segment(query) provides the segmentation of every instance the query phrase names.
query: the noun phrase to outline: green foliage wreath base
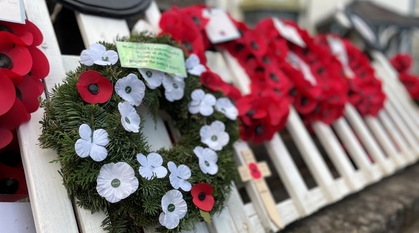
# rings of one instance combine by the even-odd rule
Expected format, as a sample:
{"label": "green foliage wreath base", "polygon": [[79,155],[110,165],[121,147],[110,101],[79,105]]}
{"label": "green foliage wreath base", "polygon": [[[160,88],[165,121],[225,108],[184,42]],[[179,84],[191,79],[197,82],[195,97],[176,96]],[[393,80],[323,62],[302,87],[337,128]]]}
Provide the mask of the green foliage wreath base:
{"label": "green foliage wreath base", "polygon": [[[45,111],[42,122],[42,134],[39,139],[42,147],[55,149],[58,154],[57,160],[62,166],[60,173],[63,178],[63,182],[71,197],[77,197],[77,204],[94,212],[105,211],[107,216],[103,223],[102,227],[109,232],[140,232],[141,226],[146,228],[158,225],[158,216],[162,212],[161,198],[168,191],[173,189],[169,181],[169,174],[163,179],[146,180],[137,173],[140,165],[136,158],[136,154],[141,153],[146,155],[152,152],[146,138],[141,132],[144,122],[144,117],[140,116],[142,120],[140,133],[127,132],[120,123],[120,115],[117,107],[118,103],[124,101],[115,92],[109,101],[103,104],[89,104],[84,102],[77,91],[76,84],[81,73],[88,70],[96,70],[111,81],[114,86],[116,81],[130,73],[134,73],[145,82],[137,69],[121,68],[119,61],[114,65],[110,66],[101,66],[95,65],[88,67],[82,64],[73,72],[68,73],[64,83],[54,88],[42,105]],[[163,87],[152,90],[147,87],[142,105],[146,105],[155,120],[159,109],[166,111],[173,119],[182,136],[178,142],[169,150],[161,149],[157,151],[163,158],[165,166],[168,161],[186,165],[191,169],[192,175],[189,181],[193,184],[205,182],[212,185],[214,189],[213,195],[215,202],[211,215],[221,210],[230,190],[231,181],[237,178],[236,166],[232,154],[232,143],[238,139],[238,125],[236,121],[229,120],[222,113],[215,111],[210,117],[205,117],[199,114],[190,114],[187,107],[191,99],[190,93],[197,88],[202,89],[206,92],[210,92],[201,85],[198,77],[189,74],[185,81],[185,93],[182,99],[171,103],[165,99]],[[140,184],[138,190],[127,198],[117,203],[111,204],[98,194],[96,190],[96,180],[102,165],[112,162],[116,163],[122,161],[128,163],[134,170]],[[216,175],[203,174],[199,168],[198,159],[193,152],[194,147],[199,146],[207,147],[200,140],[199,131],[202,126],[211,124],[215,120],[221,121],[226,125],[226,130],[230,135],[230,142],[221,151],[217,151],[219,171]],[[101,128],[105,129],[109,135],[110,142],[107,146],[108,156],[103,162],[96,162],[89,158],[81,158],[75,153],[74,144],[79,137],[78,128],[83,123],[88,124],[93,130]],[[175,232],[193,229],[194,223],[203,221],[199,210],[192,202],[192,195],[180,189],[188,205],[188,211],[176,229],[168,230],[162,226],[157,229],[162,232]],[[180,46],[167,37],[154,37],[145,33],[121,39],[123,41],[165,44],[178,47]],[[101,43],[109,49],[116,50],[116,45],[107,43]],[[221,92],[213,93],[216,98],[224,96]]]}

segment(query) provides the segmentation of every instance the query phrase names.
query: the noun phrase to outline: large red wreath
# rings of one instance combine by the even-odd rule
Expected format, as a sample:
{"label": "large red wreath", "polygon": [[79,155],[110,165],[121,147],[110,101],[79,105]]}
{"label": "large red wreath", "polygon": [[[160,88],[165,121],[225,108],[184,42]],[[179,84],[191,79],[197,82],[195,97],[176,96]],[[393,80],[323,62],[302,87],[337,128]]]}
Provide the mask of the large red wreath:
{"label": "large red wreath", "polygon": [[392,66],[398,71],[399,75],[399,80],[401,81],[412,98],[413,99],[418,101],[419,99],[419,76],[414,75],[409,73],[409,70],[412,64],[412,59],[410,55],[406,54],[398,54],[392,58],[390,62],[391,62]]}
{"label": "large red wreath", "polygon": [[[345,53],[342,55],[347,57],[347,64],[339,63],[339,67],[340,73],[344,75],[349,87],[348,94],[348,101],[355,106],[359,113],[363,116],[370,115],[375,117],[384,106],[384,102],[386,97],[382,89],[381,81],[377,79],[374,73],[374,70],[371,66],[368,57],[352,44],[350,41],[335,35],[320,35],[315,38],[316,43],[328,51],[328,53],[333,53],[329,41],[334,40],[341,44],[343,49],[340,53]],[[344,68],[345,64],[348,68]],[[337,54],[338,57],[341,54]]]}
{"label": "large red wreath", "polygon": [[41,95],[44,89],[42,81],[49,73],[49,64],[45,55],[36,47],[41,44],[43,39],[42,34],[38,28],[27,19],[25,24],[12,23],[0,21],[0,83],[2,84],[0,88],[0,139],[0,149],[9,144],[12,139],[11,132],[24,122],[30,120],[30,114],[38,109],[39,105],[38,97]]}

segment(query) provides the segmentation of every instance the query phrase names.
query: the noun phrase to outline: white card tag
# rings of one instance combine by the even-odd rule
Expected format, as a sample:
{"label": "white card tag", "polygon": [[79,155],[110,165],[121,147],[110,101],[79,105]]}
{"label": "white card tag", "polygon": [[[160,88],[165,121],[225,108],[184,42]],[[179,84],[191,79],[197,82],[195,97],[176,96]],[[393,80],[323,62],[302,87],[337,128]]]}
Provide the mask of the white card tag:
{"label": "white card tag", "polygon": [[277,30],[281,35],[281,36],[285,38],[291,42],[301,47],[305,48],[306,46],[305,42],[303,40],[294,27],[284,24],[283,22],[276,18],[272,18],[274,25]]}
{"label": "white card tag", "polygon": [[226,13],[226,12],[221,9],[214,8],[212,9],[203,9],[203,17],[208,18],[209,21],[205,28],[207,34],[210,41],[214,44],[234,40],[241,37],[240,33]]}
{"label": "white card tag", "polygon": [[304,78],[308,81],[313,85],[317,85],[317,82],[311,71],[310,67],[294,53],[290,51],[288,53],[288,57],[287,57],[291,65],[295,68],[302,71],[303,73]]}
{"label": "white card tag", "polygon": [[23,0],[0,0],[0,21],[5,21],[15,23],[25,24],[25,14],[23,6]]}
{"label": "white card tag", "polygon": [[341,63],[343,67],[345,75],[348,78],[352,78],[354,77],[354,73],[353,72],[349,66],[349,63],[347,53],[345,48],[341,40],[340,39],[329,36],[327,36],[327,40],[332,52]]}

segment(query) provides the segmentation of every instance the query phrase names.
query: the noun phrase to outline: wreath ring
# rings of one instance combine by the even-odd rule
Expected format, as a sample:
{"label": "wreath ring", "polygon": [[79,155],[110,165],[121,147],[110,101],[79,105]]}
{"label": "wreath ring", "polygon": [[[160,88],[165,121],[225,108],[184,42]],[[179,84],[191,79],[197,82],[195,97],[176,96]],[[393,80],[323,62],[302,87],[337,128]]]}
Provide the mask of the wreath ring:
{"label": "wreath ring", "polygon": [[[237,110],[232,102],[220,92],[212,92],[200,84],[198,76],[208,68],[199,63],[197,56],[191,55],[185,62],[188,74],[185,78],[153,70],[126,68],[121,67],[115,44],[105,43],[92,44],[90,49],[82,52],[80,65],[74,72],[70,72],[62,84],[53,88],[49,99],[43,100],[42,105],[45,111],[42,121],[42,134],[39,139],[42,147],[56,149],[62,167],[60,173],[70,196],[78,198],[77,204],[94,212],[105,211],[107,216],[102,225],[108,232],[139,232],[142,227],[146,228],[161,224],[157,230],[168,232],[193,229],[194,224],[221,210],[230,190],[231,181],[237,179],[236,165],[232,156],[232,143],[238,139]],[[137,111],[139,105],[145,105],[156,120],[159,109],[163,109],[172,119],[182,135],[172,148],[152,151],[142,131],[145,119]],[[120,41],[163,44],[180,47],[167,36],[153,37],[146,32],[121,39]]]}

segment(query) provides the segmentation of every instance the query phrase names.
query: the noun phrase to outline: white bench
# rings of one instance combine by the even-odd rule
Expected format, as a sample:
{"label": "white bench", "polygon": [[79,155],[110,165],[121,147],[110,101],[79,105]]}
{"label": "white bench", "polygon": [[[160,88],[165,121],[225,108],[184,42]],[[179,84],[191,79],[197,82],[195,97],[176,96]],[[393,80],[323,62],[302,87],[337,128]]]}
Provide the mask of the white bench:
{"label": "white bench", "polygon": [[[341,177],[335,179],[326,163],[295,110],[291,107],[287,128],[314,178],[318,186],[309,190],[279,134],[264,144],[275,167],[289,195],[289,199],[275,204],[281,219],[280,226],[275,225],[270,219],[254,183],[246,183],[246,189],[252,203],[244,204],[235,188],[224,210],[219,216],[213,216],[213,225],[198,223],[194,232],[265,232],[269,230],[276,231],[294,221],[311,214],[324,206],[329,205],[352,193],[356,192],[368,185],[376,182],[402,168],[417,161],[419,157],[419,124],[412,119],[417,119],[417,112],[410,99],[405,93],[399,95],[401,87],[386,59],[376,53],[376,71],[382,76],[388,99],[385,109],[381,111],[377,119],[367,117],[363,119],[352,106],[346,105],[345,116],[335,122],[331,127],[318,122],[313,124],[313,129]],[[105,214],[93,214],[74,205],[74,201],[68,196],[58,172],[60,164],[50,162],[57,156],[54,151],[39,148],[37,139],[41,131],[39,122],[44,110],[40,109],[32,115],[31,121],[21,126],[18,132],[31,202],[37,233],[72,233],[80,231],[88,233],[102,232],[101,223]],[[45,86],[48,91],[65,78],[65,72],[74,69],[78,64],[78,57],[61,55],[44,0],[24,0],[28,18],[38,26],[44,34],[44,43],[40,46],[51,62],[51,72],[45,80]],[[109,19],[76,13],[77,21],[86,47],[97,41],[114,41],[115,36],[124,36],[130,33],[127,24],[124,20]],[[226,81],[231,81],[244,93],[249,92],[249,79],[243,70],[229,54],[222,51],[211,58],[209,63],[214,65],[213,69],[223,73]],[[146,125],[146,135],[154,148],[170,147],[170,141],[162,119],[159,119],[156,130],[153,125]],[[146,12],[146,21],[137,23],[135,30],[158,30],[159,12],[154,2]],[[239,165],[244,164],[239,152],[250,149],[246,142],[239,141],[234,144]],[[339,142],[338,138],[343,142],[358,168],[354,168]],[[358,134],[366,149],[361,146],[353,131]],[[371,154],[376,162],[372,163],[367,157],[367,153]]]}

